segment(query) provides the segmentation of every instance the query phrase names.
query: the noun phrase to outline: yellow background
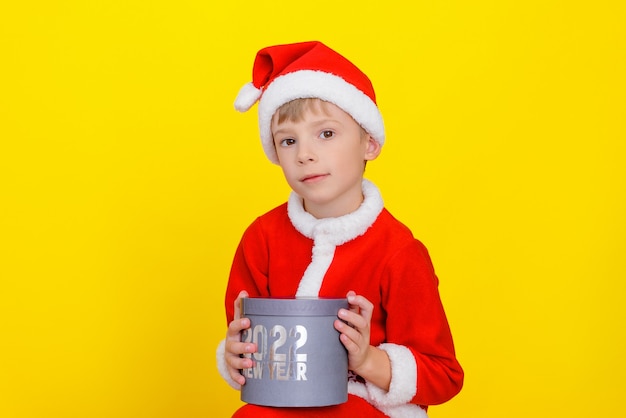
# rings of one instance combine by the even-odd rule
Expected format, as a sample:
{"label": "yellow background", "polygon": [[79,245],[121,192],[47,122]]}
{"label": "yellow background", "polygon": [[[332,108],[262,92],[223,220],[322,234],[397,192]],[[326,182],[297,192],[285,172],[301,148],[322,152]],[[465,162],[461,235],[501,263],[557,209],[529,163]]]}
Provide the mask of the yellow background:
{"label": "yellow background", "polygon": [[[389,138],[380,159],[368,166],[367,176],[380,186],[387,205],[429,248],[437,270],[458,353],[467,375],[464,390],[449,403],[430,409],[430,417],[624,417],[625,378],[626,181],[626,15],[623,1],[383,1],[245,2],[112,0],[108,1],[3,2],[0,8],[0,417],[227,417],[239,404],[238,395],[217,376],[214,350],[225,331],[222,299],[232,255],[243,229],[258,215],[283,202],[289,193],[279,170],[264,159],[256,132],[256,111],[237,114],[231,105],[240,86],[250,80],[254,52],[265,45],[314,39],[328,43],[359,65],[374,81]],[[407,316],[414,300],[407,294]]]}

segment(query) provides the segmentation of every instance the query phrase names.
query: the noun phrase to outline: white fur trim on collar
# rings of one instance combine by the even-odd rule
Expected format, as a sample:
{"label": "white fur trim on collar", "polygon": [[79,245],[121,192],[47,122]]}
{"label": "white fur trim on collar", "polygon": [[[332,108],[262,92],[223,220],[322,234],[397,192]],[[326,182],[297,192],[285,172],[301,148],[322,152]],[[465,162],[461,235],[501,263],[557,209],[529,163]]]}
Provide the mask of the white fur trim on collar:
{"label": "white fur trim on collar", "polygon": [[300,282],[296,297],[317,297],[325,274],[331,264],[336,247],[364,234],[375,221],[384,207],[382,198],[376,186],[369,181],[364,179],[362,185],[364,200],[360,207],[352,213],[339,217],[318,219],[305,211],[302,199],[294,192],[290,195],[288,203],[288,215],[295,228],[306,237],[315,240],[312,252],[312,260],[305,272]]}
{"label": "white fur trim on collar", "polygon": [[333,103],[352,116],[372,137],[376,141],[383,145],[385,140],[385,132],[382,116],[376,104],[363,92],[339,76],[321,71],[307,70],[299,70],[277,77],[269,84],[259,100],[258,113],[260,134],[263,147],[267,156],[273,163],[278,164],[271,131],[271,121],[274,114],[279,107],[292,100],[304,98],[316,98]]}
{"label": "white fur trim on collar", "polygon": [[288,215],[295,228],[301,233],[307,237],[315,240],[323,236],[336,246],[344,243],[364,234],[377,218],[384,206],[380,193],[377,187],[367,179],[363,179],[362,184],[364,199],[360,207],[355,211],[346,215],[338,217],[317,219],[305,210],[302,199],[293,191],[290,196],[288,203]]}

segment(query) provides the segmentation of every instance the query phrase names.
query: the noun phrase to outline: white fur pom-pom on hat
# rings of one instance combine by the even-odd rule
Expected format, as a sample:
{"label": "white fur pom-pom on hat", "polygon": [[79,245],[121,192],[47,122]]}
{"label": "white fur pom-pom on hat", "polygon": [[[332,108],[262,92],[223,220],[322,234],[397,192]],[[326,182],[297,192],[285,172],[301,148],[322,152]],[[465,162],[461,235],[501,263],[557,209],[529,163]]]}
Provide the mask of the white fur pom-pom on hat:
{"label": "white fur pom-pom on hat", "polygon": [[263,90],[256,88],[252,82],[251,82],[244,85],[240,90],[234,103],[235,109],[241,112],[245,112],[251,108],[261,96]]}
{"label": "white fur pom-pom on hat", "polygon": [[272,46],[261,49],[257,54],[254,62],[252,82],[244,85],[240,90],[235,101],[235,108],[243,113],[248,110],[258,101],[259,127],[262,145],[267,156],[273,163],[278,164],[271,131],[271,121],[275,112],[284,104],[297,99],[310,98],[317,98],[334,104],[353,117],[371,136],[374,140],[383,145],[385,140],[385,131],[382,116],[377,106],[375,93],[371,81],[360,69],[347,59],[322,43],[317,41]]}

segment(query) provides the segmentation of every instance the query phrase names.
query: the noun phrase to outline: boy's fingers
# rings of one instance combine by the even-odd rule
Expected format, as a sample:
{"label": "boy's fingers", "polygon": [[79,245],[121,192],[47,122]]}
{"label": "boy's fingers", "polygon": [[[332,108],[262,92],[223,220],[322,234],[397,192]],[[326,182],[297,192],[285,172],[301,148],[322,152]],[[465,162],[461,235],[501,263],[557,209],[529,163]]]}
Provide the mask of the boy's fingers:
{"label": "boy's fingers", "polygon": [[349,305],[349,310],[353,312],[358,313],[359,309],[358,305],[355,304],[356,293],[354,291],[350,291],[347,293],[347,297]]}
{"label": "boy's fingers", "polygon": [[373,311],[373,304],[363,296],[358,295],[357,296],[355,292],[351,291],[347,294],[348,301],[350,305],[350,310],[359,314],[365,318],[365,319],[368,324],[371,319]]}
{"label": "boy's fingers", "polygon": [[233,368],[229,373],[230,375],[233,380],[241,385],[245,384],[245,379],[243,375],[241,375],[241,374],[237,368]]}
{"label": "boy's fingers", "polygon": [[232,338],[236,337],[236,340],[239,341],[240,339],[240,332],[250,327],[250,323],[248,318],[243,318],[239,319],[235,319],[229,324],[227,337]]}
{"label": "boy's fingers", "polygon": [[345,321],[353,327],[360,329],[364,329],[368,323],[367,319],[362,316],[363,315],[353,311],[343,309],[339,311],[339,317]]}
{"label": "boy's fingers", "polygon": [[236,369],[240,369],[252,367],[252,359],[248,357],[241,357],[242,354],[248,353],[252,353],[254,350],[248,347],[243,348],[239,347],[234,347],[230,355],[228,355],[226,359],[230,366]]}
{"label": "boy's fingers", "polygon": [[240,307],[241,305],[241,300],[242,298],[246,298],[248,297],[248,293],[244,290],[242,290],[234,302],[234,318],[237,319],[241,318],[241,311]]}
{"label": "boy's fingers", "polygon": [[344,322],[337,320],[335,323],[335,327],[339,332],[347,337],[352,341],[357,341],[361,338],[361,333],[358,326],[353,327],[344,323]]}

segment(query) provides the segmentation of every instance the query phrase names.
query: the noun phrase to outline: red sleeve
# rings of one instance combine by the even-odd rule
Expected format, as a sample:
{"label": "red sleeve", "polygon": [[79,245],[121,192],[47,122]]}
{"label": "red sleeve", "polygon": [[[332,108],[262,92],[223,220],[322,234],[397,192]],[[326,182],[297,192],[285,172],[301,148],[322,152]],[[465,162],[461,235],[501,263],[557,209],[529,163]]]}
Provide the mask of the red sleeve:
{"label": "red sleeve", "polygon": [[225,296],[225,308],[228,325],[234,318],[234,302],[240,291],[246,290],[251,297],[258,297],[269,296],[268,285],[268,250],[260,218],[257,218],[245,231],[236,251],[230,272],[229,279]]}
{"label": "red sleeve", "polygon": [[386,312],[387,341],[407,347],[416,359],[417,371],[416,394],[411,402],[420,405],[433,405],[445,402],[457,394],[462,388],[464,373],[456,357],[451,333],[438,290],[438,280],[426,249],[417,239],[397,251],[388,261],[383,284],[383,305]]}

